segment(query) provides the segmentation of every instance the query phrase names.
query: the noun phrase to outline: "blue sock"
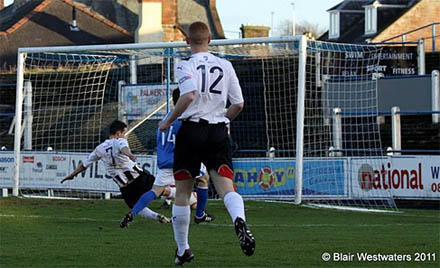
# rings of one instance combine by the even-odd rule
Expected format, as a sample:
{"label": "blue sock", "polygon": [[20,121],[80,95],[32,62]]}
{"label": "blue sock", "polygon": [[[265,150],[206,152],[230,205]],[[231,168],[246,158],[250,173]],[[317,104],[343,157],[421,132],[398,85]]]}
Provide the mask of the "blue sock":
{"label": "blue sock", "polygon": [[142,210],[146,207],[147,207],[149,203],[157,197],[155,193],[154,192],[150,190],[142,195],[137,202],[133,208],[132,211],[134,217]]}
{"label": "blue sock", "polygon": [[196,189],[197,197],[197,201],[196,216],[199,217],[199,218],[204,216],[205,210],[207,204],[208,196],[208,188],[205,189],[196,187],[198,188]]}

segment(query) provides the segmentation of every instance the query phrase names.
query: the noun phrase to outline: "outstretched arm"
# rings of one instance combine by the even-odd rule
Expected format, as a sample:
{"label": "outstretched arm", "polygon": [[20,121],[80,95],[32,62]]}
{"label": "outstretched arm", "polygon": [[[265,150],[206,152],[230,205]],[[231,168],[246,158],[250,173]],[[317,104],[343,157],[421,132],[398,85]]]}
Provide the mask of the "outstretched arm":
{"label": "outstretched arm", "polygon": [[75,176],[87,169],[82,163],[73,171],[73,172],[64,178],[61,182],[61,183],[65,183],[64,182],[69,180],[73,180]]}

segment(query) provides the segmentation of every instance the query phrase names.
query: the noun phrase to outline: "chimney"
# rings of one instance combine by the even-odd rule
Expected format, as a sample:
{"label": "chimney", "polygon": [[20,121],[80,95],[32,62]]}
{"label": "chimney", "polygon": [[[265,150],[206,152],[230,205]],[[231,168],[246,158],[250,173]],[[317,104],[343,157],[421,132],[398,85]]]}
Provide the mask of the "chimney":
{"label": "chimney", "polygon": [[179,41],[184,40],[184,36],[181,33],[178,27],[178,5],[177,0],[163,0],[162,15],[162,26],[164,33],[164,42],[173,41]]}
{"label": "chimney", "polygon": [[138,0],[139,7],[138,18],[138,28],[136,29],[135,40],[136,43],[153,42],[162,42],[164,39],[164,32],[162,26],[162,16],[163,0]]}
{"label": "chimney", "polygon": [[242,25],[240,29],[242,33],[242,38],[246,38],[263,37],[268,37],[269,35],[269,31],[271,28],[267,26],[263,26],[247,25]]}

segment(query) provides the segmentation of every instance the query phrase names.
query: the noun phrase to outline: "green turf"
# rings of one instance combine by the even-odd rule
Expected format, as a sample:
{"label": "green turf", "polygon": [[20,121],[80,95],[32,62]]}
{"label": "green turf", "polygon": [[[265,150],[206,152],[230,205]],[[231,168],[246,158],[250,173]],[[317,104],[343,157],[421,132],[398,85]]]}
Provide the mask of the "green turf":
{"label": "green turf", "polygon": [[[190,245],[196,259],[186,267],[440,267],[440,212],[436,210],[405,210],[397,214],[352,212],[302,207],[289,204],[246,201],[248,222],[256,239],[256,251],[254,256],[248,257],[242,254],[229,216],[220,201],[209,201],[207,210],[217,216],[215,223],[202,225],[190,224]],[[104,200],[86,201],[3,198],[0,201],[0,267],[173,267],[175,244],[173,237],[172,226],[137,217],[128,229],[119,229],[119,221],[127,210],[122,200]],[[356,257],[356,253],[383,254],[409,254],[413,260],[416,252],[430,253],[431,261],[389,262],[359,262]],[[324,252],[354,254],[354,260],[345,262],[324,261],[320,258]],[[150,206],[156,210],[160,203],[156,201]],[[161,210],[169,217],[172,210]],[[432,260],[434,253],[436,260]]]}

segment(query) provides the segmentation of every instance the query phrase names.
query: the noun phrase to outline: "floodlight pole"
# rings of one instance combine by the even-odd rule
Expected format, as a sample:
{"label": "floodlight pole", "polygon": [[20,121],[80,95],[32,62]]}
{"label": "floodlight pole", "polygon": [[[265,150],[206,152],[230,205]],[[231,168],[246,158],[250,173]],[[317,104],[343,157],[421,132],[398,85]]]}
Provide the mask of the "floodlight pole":
{"label": "floodlight pole", "polygon": [[292,14],[292,35],[295,36],[296,34],[296,21],[295,8],[295,4],[292,2],[291,4],[293,9]]}

